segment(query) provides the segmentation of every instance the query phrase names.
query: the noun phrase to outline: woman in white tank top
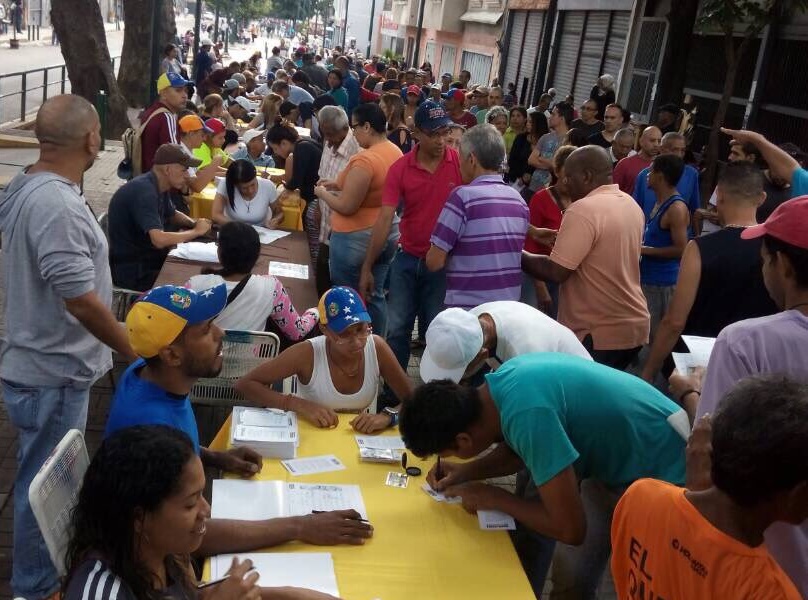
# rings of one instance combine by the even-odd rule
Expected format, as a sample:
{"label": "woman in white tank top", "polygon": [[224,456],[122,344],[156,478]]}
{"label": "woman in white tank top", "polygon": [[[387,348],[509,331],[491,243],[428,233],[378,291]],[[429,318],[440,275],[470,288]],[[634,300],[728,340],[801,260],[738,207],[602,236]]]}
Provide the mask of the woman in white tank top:
{"label": "woman in white tank top", "polygon": [[[369,315],[360,296],[352,288],[336,287],[327,291],[320,300],[318,307],[322,336],[295,345],[248,373],[237,382],[235,389],[257,405],[294,411],[303,418],[319,427],[333,427],[339,424],[337,412],[362,413],[350,422],[354,429],[363,433],[378,431],[396,424],[396,409],[378,414],[364,413],[376,400],[381,376],[385,380],[400,401],[411,394],[412,386],[409,378],[401,368],[387,343],[380,337],[372,334]],[[295,375],[298,381],[298,395],[284,394],[274,391],[269,385]]]}

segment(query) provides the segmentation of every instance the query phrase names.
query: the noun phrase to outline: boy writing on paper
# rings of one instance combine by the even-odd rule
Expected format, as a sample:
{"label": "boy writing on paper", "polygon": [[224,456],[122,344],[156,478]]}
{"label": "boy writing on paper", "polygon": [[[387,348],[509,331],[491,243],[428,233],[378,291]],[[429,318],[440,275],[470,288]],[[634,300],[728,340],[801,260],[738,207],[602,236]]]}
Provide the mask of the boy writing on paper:
{"label": "boy writing on paper", "polygon": [[[435,455],[472,459],[495,443],[495,450],[466,464],[441,461],[440,473],[434,466],[427,476],[431,487],[450,496],[460,496],[467,511],[498,510],[513,516],[522,526],[543,537],[544,544],[532,557],[520,556],[535,593],[539,596],[552,557],[554,592],[582,598],[594,598],[610,551],[609,531],[612,511],[626,487],[639,478],[652,476],[678,485],[685,481],[684,448],[689,426],[687,416],[681,408],[641,379],[583,358],[557,353],[525,354],[506,361],[477,388],[461,386],[446,378],[419,386],[401,410],[400,429],[405,446],[417,456]],[[525,467],[532,473],[536,495],[524,498],[479,481],[487,478],[513,474]],[[561,542],[553,555],[556,540]]]}
{"label": "boy writing on paper", "polygon": [[[764,543],[764,530],[777,521],[798,525],[808,519],[808,385],[779,377],[746,378],[724,397],[712,422],[712,483],[706,490],[692,491],[649,479],[640,480],[631,485],[615,509],[612,531],[613,554],[611,566],[618,598],[642,597],[681,600],[700,598],[755,598],[761,600],[795,600],[801,597],[794,584],[770,554]],[[709,417],[705,417],[702,426],[708,426]]]}

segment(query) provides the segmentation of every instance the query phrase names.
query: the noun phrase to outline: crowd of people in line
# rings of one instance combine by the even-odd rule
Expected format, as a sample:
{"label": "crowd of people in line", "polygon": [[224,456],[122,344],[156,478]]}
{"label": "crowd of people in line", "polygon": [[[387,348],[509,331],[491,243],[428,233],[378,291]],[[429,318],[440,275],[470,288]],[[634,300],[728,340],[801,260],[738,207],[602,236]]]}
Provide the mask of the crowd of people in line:
{"label": "crowd of people in line", "polygon": [[[537,598],[549,577],[556,598],[595,598],[609,560],[618,597],[794,599],[808,595],[808,214],[808,174],[797,148],[777,146],[753,131],[728,130],[731,152],[710,200],[702,204],[698,169],[691,162],[676,106],[664,105],[656,123],[638,127],[615,98],[613,77],[602,74],[581,106],[549,89],[532,108],[521,105],[514,85],[472,85],[469,72],[433,74],[429,64],[407,69],[373,58],[363,63],[337,50],[324,60],[300,47],[285,61],[275,47],[265,65],[258,53],[244,64],[216,65],[203,39],[193,84],[168,63],[157,84],[159,99],[144,111],[130,147],[134,177],[113,194],[104,233],[78,188],[100,145],[100,125],[93,107],[79,96],[61,95],[44,102],[35,121],[41,159],[13,179],[0,202],[6,296],[6,338],[0,364],[3,400],[21,439],[15,498],[13,591],[26,599],[46,598],[61,588],[27,500],[28,484],[65,431],[84,428],[90,385],[112,367],[111,350],[131,362],[115,391],[104,441],[89,468],[73,519],[64,598],[189,597],[196,581],[189,559],[279,545],[294,540],[310,544],[364,544],[374,531],[351,510],[243,523],[209,518],[202,465],[252,477],[263,462],[250,448],[215,451],[201,445],[188,394],[198,379],[217,376],[222,367],[223,329],[256,330],[273,323],[291,346],[238,381],[235,389],[254,405],[293,411],[319,428],[335,427],[347,411],[354,430],[369,434],[397,426],[410,452],[445,458],[426,477],[433,489],[461,498],[466,511],[501,510],[517,519],[513,542]],[[280,201],[299,196],[320,301],[317,307],[298,307],[279,279],[253,272],[261,247],[254,225],[277,227]],[[169,247],[204,235],[216,224],[220,269],[206,270],[183,284],[153,287]],[[236,560],[229,580],[210,593],[220,599],[324,598],[306,589],[261,589]],[[671,353],[684,350],[682,334],[717,338],[706,371],[675,372]],[[121,327],[110,310],[112,284],[143,292]],[[188,196],[216,182],[212,220],[188,217]],[[417,344],[424,344],[417,387],[405,372]],[[515,494],[484,482],[491,477],[518,474]],[[296,377],[297,392],[281,393],[276,383]],[[266,175],[268,167],[284,169],[279,185]]]}

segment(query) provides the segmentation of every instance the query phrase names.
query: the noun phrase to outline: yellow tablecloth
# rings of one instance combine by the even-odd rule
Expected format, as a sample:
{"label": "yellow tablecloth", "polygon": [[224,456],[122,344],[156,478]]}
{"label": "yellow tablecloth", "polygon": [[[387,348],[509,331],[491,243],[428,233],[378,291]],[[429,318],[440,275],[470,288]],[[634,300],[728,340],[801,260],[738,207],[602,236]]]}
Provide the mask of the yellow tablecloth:
{"label": "yellow tablecloth", "polygon": [[[533,600],[534,596],[507,533],[480,531],[476,516],[466,513],[461,506],[436,502],[420,489],[430,465],[411,456],[409,463],[421,467],[424,475],[410,478],[409,487],[404,489],[385,486],[388,471],[401,471],[396,465],[360,462],[353,431],[348,424],[352,415],[340,415],[340,424],[335,430],[321,430],[301,421],[298,457],[334,454],[347,466],[347,470],[293,478],[275,459],[266,459],[258,479],[360,485],[370,522],[374,527],[374,536],[363,546],[314,547],[289,543],[277,549],[283,552],[332,552],[340,594],[346,600],[492,600],[496,598],[511,600]],[[230,423],[229,418],[211,445],[212,449],[222,450],[228,446]]]}

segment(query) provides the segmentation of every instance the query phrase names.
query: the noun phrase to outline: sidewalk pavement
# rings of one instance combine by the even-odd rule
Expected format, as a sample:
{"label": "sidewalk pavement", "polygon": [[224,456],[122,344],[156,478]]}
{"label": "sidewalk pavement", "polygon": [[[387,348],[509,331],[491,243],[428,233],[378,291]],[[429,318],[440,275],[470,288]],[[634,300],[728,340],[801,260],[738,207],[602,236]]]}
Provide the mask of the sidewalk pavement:
{"label": "sidewalk pavement", "polygon": [[[16,33],[16,39],[19,41],[20,47],[33,45],[34,46],[44,46],[52,44],[52,28],[48,26],[41,26],[39,29],[39,39],[28,40],[28,27],[23,27],[21,32]],[[7,33],[0,35],[0,46],[7,48],[9,47],[8,41],[14,38],[14,33],[10,24]],[[115,22],[109,23],[104,21],[104,27],[107,32],[119,30],[123,30],[124,26],[123,21],[119,21],[117,25]],[[36,36],[36,31],[32,31],[32,35]]]}

